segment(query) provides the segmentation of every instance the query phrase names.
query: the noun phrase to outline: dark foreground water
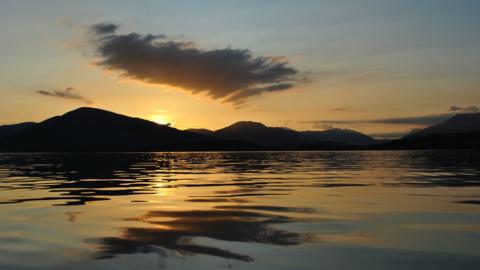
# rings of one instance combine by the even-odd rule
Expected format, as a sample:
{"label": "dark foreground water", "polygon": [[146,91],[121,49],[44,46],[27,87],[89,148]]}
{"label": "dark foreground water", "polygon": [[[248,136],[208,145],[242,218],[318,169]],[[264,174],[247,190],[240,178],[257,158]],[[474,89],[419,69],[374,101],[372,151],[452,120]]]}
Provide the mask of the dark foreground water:
{"label": "dark foreground water", "polygon": [[381,152],[368,152],[146,153],[70,154],[0,154],[0,269],[267,269],[480,269],[480,151],[411,151]]}

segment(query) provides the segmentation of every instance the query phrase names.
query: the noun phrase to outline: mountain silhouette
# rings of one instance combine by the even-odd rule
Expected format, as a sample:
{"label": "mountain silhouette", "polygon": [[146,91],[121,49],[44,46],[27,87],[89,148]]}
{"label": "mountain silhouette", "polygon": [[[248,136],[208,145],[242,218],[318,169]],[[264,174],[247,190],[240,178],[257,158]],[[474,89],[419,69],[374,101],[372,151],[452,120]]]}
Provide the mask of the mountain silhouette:
{"label": "mountain silhouette", "polygon": [[26,122],[24,123],[15,124],[9,125],[4,125],[0,126],[0,139],[8,137],[22,132],[36,124],[33,122]]}
{"label": "mountain silhouette", "polygon": [[418,131],[412,132],[403,138],[386,143],[356,131],[344,129],[332,129],[321,131],[305,131],[301,132],[281,127],[269,127],[261,123],[248,121],[241,121],[215,131],[204,129],[191,129],[183,131],[169,126],[138,118],[131,117],[99,109],[83,107],[64,114],[60,116],[56,116],[39,123],[30,122],[13,125],[0,126],[0,151],[29,151],[34,152],[43,151],[47,152],[70,151],[183,151],[226,150],[287,150],[384,149],[438,149],[461,148],[480,148],[480,113],[456,115],[444,122]]}
{"label": "mountain silhouette", "polygon": [[201,135],[179,130],[165,125],[161,125],[144,119],[130,117],[99,109],[84,107],[67,113],[61,116],[56,116],[34,125],[20,133],[4,138],[0,143],[0,148],[4,151],[122,151],[179,150],[186,149],[190,150],[243,148],[249,145],[238,142],[236,144]]}
{"label": "mountain silhouette", "polygon": [[200,134],[212,136],[219,138],[241,140],[250,142],[267,147],[307,147],[316,148],[321,146],[325,147],[340,146],[361,146],[378,144],[382,142],[371,137],[356,131],[344,129],[332,129],[321,131],[305,131],[301,132],[282,127],[269,127],[261,123],[249,121],[241,121],[216,131],[212,131],[205,129],[189,129],[188,131]]}
{"label": "mountain silhouette", "polygon": [[232,140],[241,140],[251,142],[261,146],[278,147],[287,147],[305,145],[312,141],[299,132],[284,128],[276,127],[268,127],[261,123],[248,121],[240,121],[229,126],[218,130],[214,132],[214,137]]}
{"label": "mountain silhouette", "polygon": [[363,146],[379,144],[381,141],[359,132],[353,130],[345,129],[334,128],[321,131],[305,131],[301,133],[317,141],[330,142],[340,143],[352,145]]}
{"label": "mountain silhouette", "polygon": [[398,140],[393,141],[386,147],[393,148],[424,149],[444,149],[467,148],[480,148],[480,113],[472,113],[470,114],[457,114],[444,122],[413,132]]}
{"label": "mountain silhouette", "polygon": [[444,122],[426,128],[413,133],[409,135],[404,137],[404,139],[410,139],[423,137],[435,135],[443,135],[463,133],[476,132],[480,132],[480,113],[473,113],[469,114],[459,114],[455,115],[449,119]]}
{"label": "mountain silhouette", "polygon": [[424,129],[421,128],[414,128],[412,129],[402,136],[400,137],[403,138],[409,137],[409,136],[414,134]]}
{"label": "mountain silhouette", "polygon": [[200,129],[202,128],[198,129],[193,128],[185,130],[186,131],[198,134],[210,136],[214,136],[214,131],[207,129]]}

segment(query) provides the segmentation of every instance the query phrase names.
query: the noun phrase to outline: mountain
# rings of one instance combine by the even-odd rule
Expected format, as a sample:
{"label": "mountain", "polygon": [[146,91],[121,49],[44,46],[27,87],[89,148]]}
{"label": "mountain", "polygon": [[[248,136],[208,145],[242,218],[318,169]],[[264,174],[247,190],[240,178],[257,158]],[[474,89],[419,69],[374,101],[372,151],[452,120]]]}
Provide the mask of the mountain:
{"label": "mountain", "polygon": [[421,128],[414,128],[412,129],[401,137],[401,138],[405,138],[417,133],[418,132],[424,129]]}
{"label": "mountain", "polygon": [[24,122],[26,123],[22,123],[10,125],[6,125],[0,126],[0,139],[8,137],[18,133],[20,133],[31,127],[36,124],[33,122]]}
{"label": "mountain", "polygon": [[380,143],[381,141],[359,132],[353,130],[345,129],[334,128],[321,131],[304,131],[301,133],[317,141],[330,142],[341,143],[345,144],[361,146],[374,145]]}
{"label": "mountain", "polygon": [[480,113],[472,113],[470,114],[459,114],[455,115],[446,121],[426,128],[404,137],[404,139],[410,139],[423,137],[435,135],[443,135],[463,133],[474,132],[480,132]]}
{"label": "mountain", "polygon": [[268,127],[261,123],[248,121],[240,121],[229,126],[218,130],[214,132],[214,137],[232,140],[241,140],[251,142],[261,146],[274,147],[290,147],[308,144],[311,140],[299,132],[284,128],[274,127]]}
{"label": "mountain", "polygon": [[382,142],[364,134],[352,130],[342,129],[332,129],[321,131],[305,131],[301,132],[282,127],[269,127],[261,123],[249,121],[241,121],[216,131],[212,131],[205,129],[189,129],[188,131],[200,134],[212,136],[219,138],[234,140],[240,140],[254,143],[261,146],[270,147],[285,147],[289,148],[294,147],[307,148],[330,147],[335,146],[340,147],[373,145]]}
{"label": "mountain", "polygon": [[214,136],[214,131],[207,129],[198,129],[193,128],[189,129],[185,130],[185,131],[193,133],[198,134],[209,136]]}
{"label": "mountain", "polygon": [[241,121],[216,131],[204,129],[192,129],[184,131],[142,119],[130,117],[99,109],[85,107],[77,109],[60,116],[56,116],[39,123],[23,123],[15,125],[0,126],[0,151],[27,151],[34,152],[43,151],[47,152],[70,151],[175,151],[182,150],[186,151],[205,150],[319,150],[352,149],[419,149],[480,148],[480,113],[456,115],[444,122],[409,134],[403,138],[389,142],[378,140],[356,131],[343,129],[332,129],[321,131],[306,131],[302,132],[280,127],[268,127],[261,123],[248,121]]}
{"label": "mountain", "polygon": [[181,131],[168,126],[137,118],[130,117],[99,109],[85,107],[48,119],[14,135],[5,138],[0,141],[0,149],[4,151],[131,151],[178,150],[228,149],[247,146],[247,144],[235,143],[200,135],[185,131]]}
{"label": "mountain", "polygon": [[388,148],[413,149],[451,149],[480,148],[480,113],[472,113],[470,114],[458,114],[444,122],[431,126],[410,134],[398,140],[394,140],[387,146]]}

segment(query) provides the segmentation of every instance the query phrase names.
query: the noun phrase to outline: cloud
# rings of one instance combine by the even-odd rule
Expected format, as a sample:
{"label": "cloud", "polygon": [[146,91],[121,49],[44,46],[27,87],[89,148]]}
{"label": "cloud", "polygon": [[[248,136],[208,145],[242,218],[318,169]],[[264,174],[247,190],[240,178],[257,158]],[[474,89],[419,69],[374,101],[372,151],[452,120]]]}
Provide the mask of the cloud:
{"label": "cloud", "polygon": [[67,89],[61,90],[46,91],[42,90],[36,91],[36,93],[46,96],[54,97],[72,100],[78,100],[83,102],[87,104],[94,104],[92,103],[94,102],[89,99],[84,97],[77,93],[75,93],[75,89],[71,87],[68,87]]}
{"label": "cloud", "polygon": [[479,107],[475,106],[470,106],[462,107],[456,106],[452,105],[454,106],[450,106],[450,111],[454,112],[467,113],[479,113],[480,111]]}
{"label": "cloud", "polygon": [[[250,262],[254,260],[250,255],[236,253],[208,245],[212,243],[198,243],[193,240],[199,237],[234,243],[243,242],[285,246],[297,245],[314,240],[313,236],[309,234],[292,232],[276,228],[275,225],[292,223],[297,219],[278,214],[283,211],[311,213],[312,209],[276,207],[258,205],[249,207],[220,207],[210,210],[182,211],[150,211],[145,215],[129,220],[147,223],[144,227],[131,227],[123,228],[123,234],[119,237],[105,237],[89,241],[98,244],[97,259],[111,258],[121,254],[132,254],[140,252],[155,252],[167,250],[175,251],[181,254],[214,256],[222,258]],[[266,210],[277,213],[269,214],[260,210]],[[162,252],[158,255],[164,256]]]}
{"label": "cloud", "polygon": [[313,124],[313,128],[322,128],[326,125],[339,125],[362,124],[377,124],[400,125],[404,125],[427,126],[437,124],[446,120],[454,115],[451,113],[444,114],[440,114],[409,117],[387,118],[378,119],[362,120],[328,120],[308,121],[305,122]]}
{"label": "cloud", "polygon": [[[421,127],[431,126],[445,121],[458,113],[480,113],[480,108],[476,106],[471,106],[461,107],[453,105],[449,107],[448,113],[444,113],[409,117],[396,117],[392,118],[349,120],[327,120],[305,121],[301,121],[301,123],[311,123],[313,128],[324,129],[329,126],[363,124],[374,124],[397,125],[403,125]],[[390,139],[391,138],[401,137],[400,135],[404,135],[410,131],[405,132],[391,132],[370,134],[374,137]],[[331,109],[333,111],[341,111],[348,108],[339,107]]]}
{"label": "cloud", "polygon": [[435,115],[430,115],[410,117],[388,118],[383,119],[371,120],[372,123],[386,124],[401,125],[415,125],[426,126],[430,125],[437,124],[446,120],[451,117],[452,117],[452,114],[437,114]]}
{"label": "cloud", "polygon": [[94,34],[99,35],[111,34],[115,32],[119,27],[119,25],[108,23],[100,23],[92,26],[91,29],[94,33]]}
{"label": "cloud", "polygon": [[105,69],[122,72],[120,76],[149,83],[178,87],[186,90],[194,94],[205,94],[212,98],[235,104],[242,104],[248,98],[270,92],[284,91],[292,88],[298,83],[306,79],[299,77],[299,73],[296,69],[292,68],[284,57],[253,56],[249,49],[233,49],[229,47],[224,49],[205,50],[198,48],[194,42],[186,41],[170,40],[164,35],[144,35],[136,33],[124,34],[117,34],[118,25],[106,23],[92,25],[91,30],[94,36],[94,43],[99,60],[96,64]]}
{"label": "cloud", "polygon": [[265,87],[248,89],[250,90],[246,91],[243,91],[237,92],[229,96],[226,100],[226,101],[235,103],[239,104],[244,102],[246,98],[252,96],[259,95],[263,92],[270,92],[281,91],[289,89],[293,87],[293,85],[289,83],[285,83],[283,84],[278,84]]}

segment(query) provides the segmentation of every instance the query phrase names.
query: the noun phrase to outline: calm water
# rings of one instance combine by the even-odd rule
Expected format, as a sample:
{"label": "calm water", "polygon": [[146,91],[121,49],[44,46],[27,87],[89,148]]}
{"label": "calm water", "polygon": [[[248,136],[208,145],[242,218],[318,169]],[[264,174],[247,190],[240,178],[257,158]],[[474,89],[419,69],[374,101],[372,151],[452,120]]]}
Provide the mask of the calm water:
{"label": "calm water", "polygon": [[0,269],[298,269],[480,269],[480,151],[413,151],[379,152],[269,152],[247,153],[157,153],[61,154],[0,154]]}

